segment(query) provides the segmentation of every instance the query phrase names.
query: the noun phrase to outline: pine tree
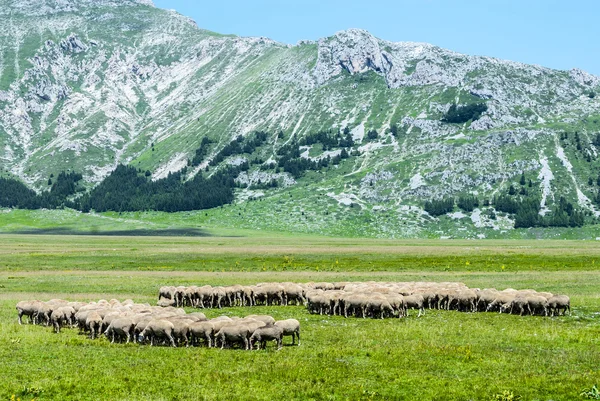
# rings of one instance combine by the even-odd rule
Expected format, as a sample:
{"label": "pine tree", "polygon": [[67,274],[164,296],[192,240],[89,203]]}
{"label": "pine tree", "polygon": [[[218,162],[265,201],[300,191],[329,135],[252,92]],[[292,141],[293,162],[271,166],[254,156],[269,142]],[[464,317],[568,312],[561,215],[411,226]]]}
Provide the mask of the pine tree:
{"label": "pine tree", "polygon": [[375,140],[377,139],[379,135],[377,131],[374,129],[369,131],[367,136],[369,140]]}

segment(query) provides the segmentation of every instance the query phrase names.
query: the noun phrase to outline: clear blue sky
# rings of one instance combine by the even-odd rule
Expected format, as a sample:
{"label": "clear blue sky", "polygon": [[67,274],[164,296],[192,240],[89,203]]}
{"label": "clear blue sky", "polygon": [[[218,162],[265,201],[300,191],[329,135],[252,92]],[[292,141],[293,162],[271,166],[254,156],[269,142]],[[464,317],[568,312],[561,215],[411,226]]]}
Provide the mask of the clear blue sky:
{"label": "clear blue sky", "polygon": [[370,0],[216,0],[154,0],[156,6],[175,10],[194,19],[201,28],[221,33],[228,33],[243,36],[265,36],[284,43],[294,44],[303,39],[315,40],[348,28],[364,28],[380,38],[393,41],[411,41],[426,42],[466,54],[490,56],[560,69],[580,68],[600,76],[600,0]]}

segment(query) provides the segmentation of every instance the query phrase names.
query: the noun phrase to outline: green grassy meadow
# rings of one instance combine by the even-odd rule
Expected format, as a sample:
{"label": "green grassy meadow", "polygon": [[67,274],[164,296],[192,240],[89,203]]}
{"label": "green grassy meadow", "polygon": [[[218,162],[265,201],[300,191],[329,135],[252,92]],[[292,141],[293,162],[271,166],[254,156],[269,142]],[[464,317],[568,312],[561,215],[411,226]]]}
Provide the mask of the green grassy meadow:
{"label": "green grassy meadow", "polygon": [[[594,242],[560,241],[401,241],[328,238],[237,233],[229,237],[125,237],[0,235],[0,399],[43,400],[189,400],[280,399],[319,400],[490,400],[503,391],[525,400],[579,400],[581,391],[600,383],[600,272],[600,246]],[[276,352],[273,346],[264,351],[221,350],[201,348],[178,349],[112,344],[105,340],[91,341],[70,328],[57,335],[46,327],[18,325],[14,306],[19,300],[63,298],[71,300],[126,299],[154,303],[159,285],[248,284],[269,281],[460,281],[473,288],[531,288],[571,295],[573,316],[551,318],[510,316],[493,313],[474,314],[429,310],[419,319],[414,312],[407,319],[377,320],[311,315],[302,307],[230,308],[205,312],[209,316],[267,313],[278,319],[297,318],[302,324],[302,345]]]}

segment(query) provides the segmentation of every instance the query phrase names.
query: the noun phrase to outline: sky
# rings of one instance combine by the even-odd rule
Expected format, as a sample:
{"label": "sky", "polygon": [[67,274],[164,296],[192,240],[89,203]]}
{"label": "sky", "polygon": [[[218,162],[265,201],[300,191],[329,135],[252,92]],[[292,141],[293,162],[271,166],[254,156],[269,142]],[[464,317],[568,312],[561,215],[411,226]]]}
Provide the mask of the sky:
{"label": "sky", "polygon": [[600,76],[600,0],[370,0],[201,0],[153,0],[157,7],[175,10],[195,20],[199,27],[220,33],[244,36],[263,36],[288,44],[295,44],[300,40],[314,40],[331,35],[338,31],[350,28],[366,29],[379,38],[391,41],[404,41],[425,42],[465,54],[489,56],[559,69],[579,68]]}

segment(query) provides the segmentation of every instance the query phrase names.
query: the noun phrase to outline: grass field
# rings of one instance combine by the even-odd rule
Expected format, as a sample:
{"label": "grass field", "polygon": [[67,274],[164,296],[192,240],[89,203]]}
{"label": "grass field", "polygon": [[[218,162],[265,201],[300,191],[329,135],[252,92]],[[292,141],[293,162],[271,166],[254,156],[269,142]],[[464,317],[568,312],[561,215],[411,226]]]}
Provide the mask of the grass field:
{"label": "grass field", "polygon": [[[513,229],[511,224],[501,229],[475,227],[470,218],[456,219],[446,216],[424,225],[406,225],[415,216],[393,217],[376,212],[354,208],[339,209],[336,202],[321,198],[316,205],[311,197],[313,189],[303,187],[293,191],[293,199],[280,194],[284,201],[293,200],[286,208],[278,203],[263,201],[236,204],[208,210],[175,213],[153,212],[142,212],[120,213],[113,212],[85,214],[71,209],[57,210],[36,210],[0,209],[0,233],[13,234],[38,234],[85,235],[186,236],[316,236],[352,238],[425,239],[446,238],[471,240],[482,238],[497,240],[507,239],[530,240],[546,239],[557,240],[599,240],[600,225],[589,225],[579,228],[547,228]],[[322,216],[319,211],[326,211],[327,215]]]}
{"label": "grass field", "polygon": [[[94,399],[111,400],[240,399],[491,400],[497,393],[508,392],[527,400],[579,400],[581,391],[600,383],[600,273],[596,266],[600,261],[600,246],[594,242],[544,241],[388,241],[285,236],[224,237],[90,237],[1,235],[0,240],[0,399]],[[104,339],[93,342],[69,329],[56,336],[47,327],[18,326],[14,306],[17,300],[63,298],[75,300],[122,299],[131,298],[139,302],[154,302],[159,285],[224,284],[252,284],[265,281],[338,281],[342,280],[460,281],[471,287],[532,288],[570,295],[574,309],[572,317],[549,318],[508,316],[491,313],[468,314],[451,311],[427,311],[424,317],[385,321],[309,315],[303,307],[236,308],[207,312],[208,316],[268,313],[278,319],[295,317],[302,322],[302,346],[249,352],[235,350],[150,348],[133,345],[111,345]]]}

